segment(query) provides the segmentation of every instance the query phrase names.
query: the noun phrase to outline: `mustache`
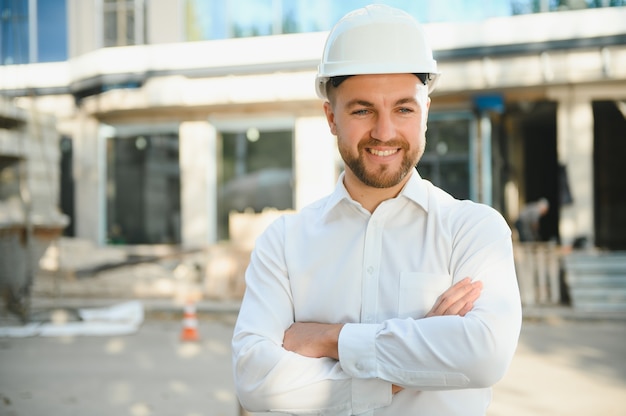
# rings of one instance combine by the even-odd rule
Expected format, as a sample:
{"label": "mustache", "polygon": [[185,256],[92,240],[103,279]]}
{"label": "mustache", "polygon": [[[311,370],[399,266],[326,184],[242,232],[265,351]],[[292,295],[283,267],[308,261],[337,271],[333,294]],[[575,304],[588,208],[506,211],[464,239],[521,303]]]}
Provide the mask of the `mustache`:
{"label": "mustache", "polygon": [[399,148],[405,150],[407,150],[409,146],[405,141],[397,139],[393,140],[383,141],[373,138],[369,138],[364,140],[359,143],[358,148],[359,150],[363,150],[364,148],[382,146],[386,147]]}

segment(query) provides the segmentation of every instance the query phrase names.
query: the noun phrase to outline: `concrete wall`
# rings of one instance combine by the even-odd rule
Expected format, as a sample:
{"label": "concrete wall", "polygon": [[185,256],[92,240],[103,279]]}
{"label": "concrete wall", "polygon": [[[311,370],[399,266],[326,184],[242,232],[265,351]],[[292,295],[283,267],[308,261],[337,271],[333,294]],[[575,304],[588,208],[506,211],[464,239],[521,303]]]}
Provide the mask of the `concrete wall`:
{"label": "concrete wall", "polygon": [[68,0],[67,4],[68,18],[68,55],[70,59],[81,55],[100,47],[102,27],[101,20],[101,12],[95,1],[75,0]]}
{"label": "concrete wall", "polygon": [[60,157],[59,136],[56,129],[56,120],[49,115],[42,114],[35,110],[28,111],[14,105],[8,100],[1,99],[0,104],[0,136],[0,155],[16,159],[15,168],[12,175],[19,186],[12,186],[13,192],[0,202],[0,223],[17,222],[24,226],[27,220],[36,225],[64,228],[68,219],[59,212],[59,181]]}
{"label": "concrete wall", "polygon": [[312,202],[332,192],[336,183],[338,172],[337,162],[339,158],[335,137],[331,134],[325,117],[305,117],[297,119],[295,127],[295,188],[295,208],[300,209]]}
{"label": "concrete wall", "polygon": [[146,20],[150,23],[147,25],[146,44],[155,44],[175,42],[180,42],[185,40],[183,36],[184,14],[184,5],[185,1],[175,0],[143,0],[147,2],[146,13]]}

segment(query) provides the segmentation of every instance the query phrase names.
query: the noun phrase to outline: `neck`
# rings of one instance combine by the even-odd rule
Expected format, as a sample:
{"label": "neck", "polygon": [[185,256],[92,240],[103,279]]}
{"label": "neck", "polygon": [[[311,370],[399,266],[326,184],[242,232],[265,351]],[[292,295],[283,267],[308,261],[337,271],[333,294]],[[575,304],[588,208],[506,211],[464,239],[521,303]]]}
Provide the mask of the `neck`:
{"label": "neck", "polygon": [[407,174],[400,183],[392,187],[386,188],[378,188],[365,185],[348,170],[346,170],[343,182],[346,189],[352,198],[353,199],[358,202],[367,210],[371,213],[384,201],[396,197],[409,179],[412,173]]}

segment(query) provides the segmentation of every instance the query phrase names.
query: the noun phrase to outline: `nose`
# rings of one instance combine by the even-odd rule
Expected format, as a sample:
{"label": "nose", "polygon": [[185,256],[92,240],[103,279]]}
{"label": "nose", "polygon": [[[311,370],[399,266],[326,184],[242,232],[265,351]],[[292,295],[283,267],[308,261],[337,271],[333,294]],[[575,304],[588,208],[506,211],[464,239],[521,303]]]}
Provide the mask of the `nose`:
{"label": "nose", "polygon": [[375,119],[372,127],[371,134],[372,138],[382,141],[386,141],[394,139],[396,135],[395,130],[396,132],[395,124],[390,114],[379,113]]}

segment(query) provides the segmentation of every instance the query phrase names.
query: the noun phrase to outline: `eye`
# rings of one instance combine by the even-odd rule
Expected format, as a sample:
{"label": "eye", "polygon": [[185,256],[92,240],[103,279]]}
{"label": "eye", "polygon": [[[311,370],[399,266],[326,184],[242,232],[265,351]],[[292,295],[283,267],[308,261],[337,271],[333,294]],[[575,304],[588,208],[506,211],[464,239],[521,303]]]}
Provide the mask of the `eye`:
{"label": "eye", "polygon": [[399,107],[399,112],[407,114],[415,112],[414,111],[414,109],[407,107],[401,107],[400,109]]}
{"label": "eye", "polygon": [[364,115],[368,114],[369,110],[365,109],[358,109],[356,110],[355,110],[350,114],[359,116],[360,115]]}

